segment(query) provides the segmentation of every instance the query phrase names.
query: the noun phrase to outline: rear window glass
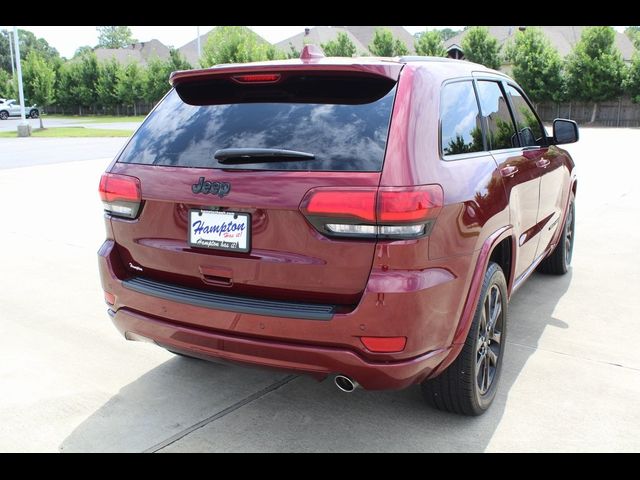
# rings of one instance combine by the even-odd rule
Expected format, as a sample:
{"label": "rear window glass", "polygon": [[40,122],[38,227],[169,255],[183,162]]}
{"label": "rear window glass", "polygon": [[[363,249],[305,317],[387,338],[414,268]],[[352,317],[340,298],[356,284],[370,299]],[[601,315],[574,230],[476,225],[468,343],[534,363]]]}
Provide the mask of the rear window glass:
{"label": "rear window glass", "polygon": [[[395,91],[395,83],[386,87],[373,98],[359,99],[354,103],[353,98],[343,100],[335,94],[328,98],[306,96],[301,103],[299,99],[284,98],[271,101],[261,98],[257,101],[245,98],[232,102],[201,105],[191,105],[184,102],[175,90],[171,91],[159,107],[148,117],[121,154],[118,162],[139,164],[229,169],[327,171],[380,171],[382,167]],[[213,156],[217,150],[231,148],[267,148],[291,150],[310,153],[316,157],[312,160],[296,160],[243,164],[220,164]]]}

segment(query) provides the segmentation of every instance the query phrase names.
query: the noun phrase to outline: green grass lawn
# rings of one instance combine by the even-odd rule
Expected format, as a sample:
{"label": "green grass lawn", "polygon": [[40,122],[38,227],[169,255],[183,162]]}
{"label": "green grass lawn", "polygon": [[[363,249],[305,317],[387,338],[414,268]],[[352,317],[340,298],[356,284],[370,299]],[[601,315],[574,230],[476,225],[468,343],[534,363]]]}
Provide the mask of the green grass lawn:
{"label": "green grass lawn", "polygon": [[[35,129],[31,132],[33,137],[63,138],[78,137],[128,137],[132,135],[133,131],[129,130],[113,129],[102,129],[79,127],[54,127],[56,128],[39,129]],[[0,132],[0,138],[17,138],[17,131],[9,131],[7,132]]]}
{"label": "green grass lawn", "polygon": [[86,115],[81,116],[75,115],[63,115],[55,114],[53,115],[47,115],[43,116],[43,120],[46,124],[46,118],[59,119],[67,119],[72,120],[78,123],[107,123],[130,122],[142,122],[146,116],[130,116]]}

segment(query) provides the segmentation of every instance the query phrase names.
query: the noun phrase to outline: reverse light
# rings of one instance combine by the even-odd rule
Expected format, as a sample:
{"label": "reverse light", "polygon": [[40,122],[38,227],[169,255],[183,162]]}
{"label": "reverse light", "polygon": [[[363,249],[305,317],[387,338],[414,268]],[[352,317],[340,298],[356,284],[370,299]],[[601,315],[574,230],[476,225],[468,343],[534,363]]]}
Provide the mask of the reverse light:
{"label": "reverse light", "polygon": [[140,182],[139,178],[118,174],[104,173],[101,178],[99,186],[99,190],[100,196],[106,211],[114,215],[129,218],[134,218],[137,216],[141,202],[141,193]]}
{"label": "reverse light", "polygon": [[369,351],[377,353],[390,353],[403,351],[406,345],[406,337],[360,337],[363,344]]}
{"label": "reverse light", "polygon": [[317,230],[329,236],[368,238],[410,239],[428,235],[443,205],[443,192],[439,184],[414,187],[349,188],[326,188],[322,187],[310,190],[305,196],[300,206],[302,212]]}

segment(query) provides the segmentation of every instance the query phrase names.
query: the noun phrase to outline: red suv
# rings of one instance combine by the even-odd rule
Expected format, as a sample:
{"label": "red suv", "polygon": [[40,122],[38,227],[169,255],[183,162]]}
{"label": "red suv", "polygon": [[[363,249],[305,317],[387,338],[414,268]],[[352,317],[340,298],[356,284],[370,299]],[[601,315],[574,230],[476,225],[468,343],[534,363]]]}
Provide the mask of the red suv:
{"label": "red suv", "polygon": [[535,269],[556,274],[566,273],[573,249],[576,178],[572,157],[556,145],[578,141],[578,129],[572,120],[556,120],[550,137],[524,93],[510,77],[473,63],[431,57],[375,58],[324,58],[308,46],[299,60],[230,65],[172,73],[171,89],[100,178],[100,194],[104,203],[107,238],[99,251],[100,276],[112,321],[128,340],[149,341],[180,355],[241,362],[312,375],[319,380],[331,375],[340,389],[399,389],[419,383],[429,404],[457,413],[478,415],[487,409],[495,396],[504,354],[509,297]]}

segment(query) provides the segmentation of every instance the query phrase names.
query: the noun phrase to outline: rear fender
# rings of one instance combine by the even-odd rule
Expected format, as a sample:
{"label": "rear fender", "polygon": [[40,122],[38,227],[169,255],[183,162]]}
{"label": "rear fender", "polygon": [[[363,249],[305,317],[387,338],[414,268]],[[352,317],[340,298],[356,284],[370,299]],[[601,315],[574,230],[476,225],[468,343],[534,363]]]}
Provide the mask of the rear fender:
{"label": "rear fender", "polygon": [[[475,314],[476,305],[478,303],[484,277],[492,253],[495,247],[503,240],[509,237],[513,237],[513,230],[511,225],[501,228],[488,237],[483,244],[479,252],[465,305],[457,326],[451,349],[448,355],[429,377],[432,378],[440,374],[456,359],[463,347]],[[509,276],[508,289],[509,297],[512,290],[516,255],[515,249],[516,241],[512,241],[512,252],[511,271]]]}

